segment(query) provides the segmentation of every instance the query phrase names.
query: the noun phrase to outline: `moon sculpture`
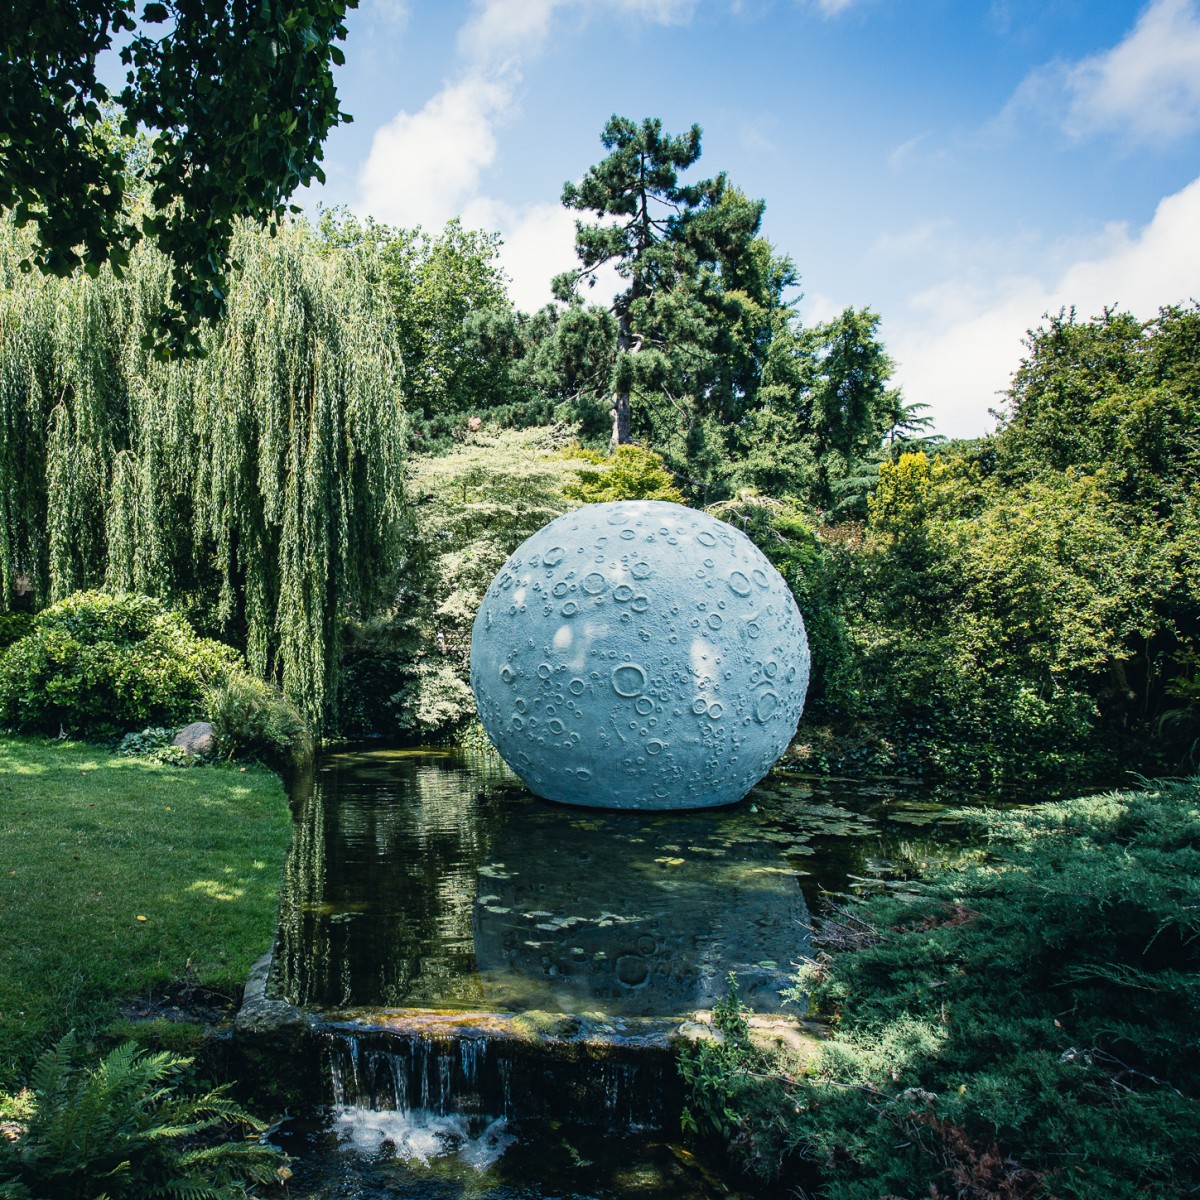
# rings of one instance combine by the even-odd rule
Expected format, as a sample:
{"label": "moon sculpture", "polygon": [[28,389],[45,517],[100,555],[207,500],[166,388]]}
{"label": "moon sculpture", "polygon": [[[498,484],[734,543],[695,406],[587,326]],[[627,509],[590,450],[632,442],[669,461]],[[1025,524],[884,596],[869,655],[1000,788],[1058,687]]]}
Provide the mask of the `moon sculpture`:
{"label": "moon sculpture", "polygon": [[661,501],[622,501],[585,506],[555,519],[521,545],[491,582],[475,619],[471,645],[471,682],[483,727],[505,760],[533,793],[556,802],[593,807],[662,810],[720,806],[738,801],[766,773],[791,740],[802,712],[811,665],[803,620],[785,580],[742,532],[704,513]]}

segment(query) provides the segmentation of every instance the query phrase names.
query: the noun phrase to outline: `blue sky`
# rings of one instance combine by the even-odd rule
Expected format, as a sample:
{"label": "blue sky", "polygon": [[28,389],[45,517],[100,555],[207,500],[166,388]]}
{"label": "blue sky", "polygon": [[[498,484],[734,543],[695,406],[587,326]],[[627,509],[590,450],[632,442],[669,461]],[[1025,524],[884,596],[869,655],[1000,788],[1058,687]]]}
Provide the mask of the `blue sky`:
{"label": "blue sky", "polygon": [[389,222],[436,229],[451,216],[502,233],[513,300],[526,309],[549,300],[549,278],[572,263],[573,216],[558,204],[562,186],[603,155],[598,134],[610,114],[659,117],[673,133],[697,121],[704,131],[700,176],[724,170],[740,189],[767,202],[764,233],[797,263],[805,320],[823,320],[847,305],[874,307],[907,400],[929,403],[940,432],[961,437],[983,433],[1021,354],[1024,331],[1065,304],[1088,316],[1113,303],[1151,317],[1159,306],[1200,297],[1200,0],[492,0],[431,4],[363,0],[352,15],[338,88],[356,123],[333,132],[326,146],[327,185],[297,197],[303,204],[340,204]]}

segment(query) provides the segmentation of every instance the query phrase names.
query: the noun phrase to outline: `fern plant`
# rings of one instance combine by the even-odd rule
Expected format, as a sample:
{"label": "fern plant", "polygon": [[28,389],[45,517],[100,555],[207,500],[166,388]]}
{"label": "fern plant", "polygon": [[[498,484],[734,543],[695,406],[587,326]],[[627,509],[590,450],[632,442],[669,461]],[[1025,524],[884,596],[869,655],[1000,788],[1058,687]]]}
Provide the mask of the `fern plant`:
{"label": "fern plant", "polygon": [[240,1107],[222,1087],[194,1096],[180,1086],[192,1060],[165,1052],[144,1053],[131,1041],[115,1048],[92,1067],[84,1065],[73,1034],[69,1034],[39,1060],[32,1075],[33,1113],[15,1141],[0,1140],[0,1199],[5,1200],[244,1200],[249,1183],[278,1182],[276,1171],[282,1160],[276,1150],[256,1140],[228,1140],[231,1131],[260,1134],[264,1125]]}

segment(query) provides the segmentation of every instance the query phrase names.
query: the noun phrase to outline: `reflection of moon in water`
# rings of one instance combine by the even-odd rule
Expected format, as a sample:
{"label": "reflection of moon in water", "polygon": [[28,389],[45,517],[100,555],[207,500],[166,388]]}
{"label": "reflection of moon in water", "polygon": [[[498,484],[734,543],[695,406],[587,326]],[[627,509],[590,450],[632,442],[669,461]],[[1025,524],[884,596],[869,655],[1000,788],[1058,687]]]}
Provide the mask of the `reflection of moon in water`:
{"label": "reflection of moon in water", "polygon": [[561,802],[596,807],[672,809],[721,805],[737,801],[764,775],[792,738],[804,703],[809,674],[809,653],[803,622],[789,588],[759,550],[739,531],[702,512],[654,500],[584,506],[553,521],[521,545],[490,584],[473,626],[470,678],[484,727],[506,761],[534,793]]}
{"label": "reflection of moon in water", "polygon": [[757,824],[737,825],[738,810],[644,817],[648,829],[631,813],[581,813],[528,804],[514,810],[490,849],[495,864],[481,872],[471,921],[475,958],[486,1007],[512,1011],[603,1012],[609,1016],[673,1017],[711,1006],[727,993],[729,973],[734,973],[742,1001],[753,1011],[781,1012],[784,990],[792,986],[792,964],[807,952],[808,911],[796,878],[784,869],[777,845],[744,836]]}

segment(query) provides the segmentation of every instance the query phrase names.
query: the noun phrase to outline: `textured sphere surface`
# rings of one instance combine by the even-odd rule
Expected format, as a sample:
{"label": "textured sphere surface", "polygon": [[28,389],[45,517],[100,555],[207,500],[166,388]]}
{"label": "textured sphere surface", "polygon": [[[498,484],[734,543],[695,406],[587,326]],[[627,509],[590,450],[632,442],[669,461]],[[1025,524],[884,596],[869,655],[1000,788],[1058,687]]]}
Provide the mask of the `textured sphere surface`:
{"label": "textured sphere surface", "polygon": [[743,533],[707,514],[660,501],[625,501],[577,508],[550,523],[520,546],[490,584],[474,623],[471,647],[471,682],[483,726],[507,763],[535,794],[561,803],[607,808],[678,809],[735,803],[766,773],[791,740],[803,708],[811,664],[803,621],[784,579]]}

